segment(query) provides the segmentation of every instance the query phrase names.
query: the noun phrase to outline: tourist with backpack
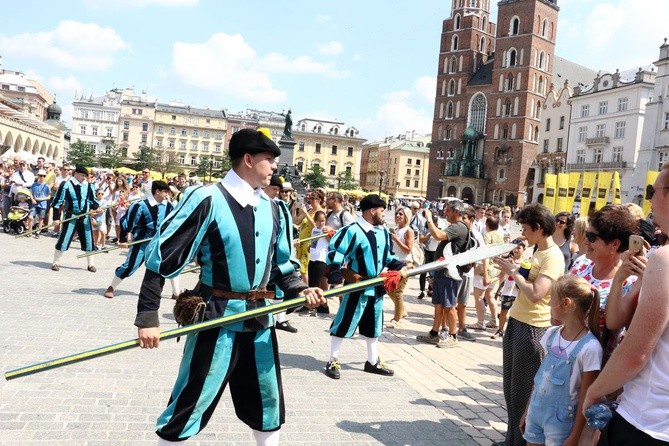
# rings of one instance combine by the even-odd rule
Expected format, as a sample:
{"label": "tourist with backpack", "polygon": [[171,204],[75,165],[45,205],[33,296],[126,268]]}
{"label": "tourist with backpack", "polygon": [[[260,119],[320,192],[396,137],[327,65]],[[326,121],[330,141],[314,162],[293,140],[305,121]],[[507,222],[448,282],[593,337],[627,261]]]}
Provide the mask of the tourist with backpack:
{"label": "tourist with backpack", "polygon": [[[457,317],[457,297],[462,280],[449,277],[445,268],[434,275],[432,302],[435,308],[432,329],[426,334],[417,336],[418,341],[435,345],[441,348],[449,348],[458,346]],[[433,222],[431,211],[425,208],[423,216],[428,223],[428,229],[433,237],[440,241],[435,254],[436,258],[443,257],[445,249],[450,248],[453,254],[464,252],[470,239],[470,233],[468,225],[463,222],[463,215],[465,210],[464,203],[455,200],[448,203],[445,207],[445,216],[449,224],[445,231],[439,230]],[[442,341],[439,335],[439,331],[443,321],[447,322],[448,332],[446,339]],[[458,273],[463,274],[465,267],[458,267]]]}

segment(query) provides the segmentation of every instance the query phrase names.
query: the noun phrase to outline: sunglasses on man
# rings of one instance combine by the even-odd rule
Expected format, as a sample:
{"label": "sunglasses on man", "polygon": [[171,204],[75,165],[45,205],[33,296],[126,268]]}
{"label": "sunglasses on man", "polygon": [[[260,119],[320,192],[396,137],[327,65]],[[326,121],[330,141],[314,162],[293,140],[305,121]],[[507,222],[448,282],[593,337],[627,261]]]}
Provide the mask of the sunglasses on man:
{"label": "sunglasses on man", "polygon": [[585,237],[589,243],[595,243],[598,238],[602,238],[603,239],[601,235],[597,233],[590,231],[586,231],[585,233]]}
{"label": "sunglasses on man", "polygon": [[646,189],[646,196],[648,200],[651,200],[657,190],[665,190],[669,189],[669,186],[662,187],[657,189],[655,189],[653,185],[648,185]]}

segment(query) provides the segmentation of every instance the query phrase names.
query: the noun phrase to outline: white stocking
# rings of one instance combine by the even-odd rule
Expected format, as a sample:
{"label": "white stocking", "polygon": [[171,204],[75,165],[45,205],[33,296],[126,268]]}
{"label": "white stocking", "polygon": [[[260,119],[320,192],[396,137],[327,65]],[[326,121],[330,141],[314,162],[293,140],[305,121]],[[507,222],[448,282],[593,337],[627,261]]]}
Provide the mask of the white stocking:
{"label": "white stocking", "polygon": [[59,264],[60,260],[62,257],[64,253],[64,252],[59,250],[55,250],[53,264]]}
{"label": "white stocking", "polygon": [[331,336],[330,361],[331,361],[338,358],[339,352],[343,342],[344,338],[342,338],[335,336]]}
{"label": "white stocking", "polygon": [[378,338],[369,338],[363,336],[365,339],[367,344],[368,362],[373,365],[377,364],[378,358]]}
{"label": "white stocking", "polygon": [[253,430],[253,434],[255,439],[258,446],[278,446],[279,442],[280,432],[279,430],[269,432],[265,432]]}
{"label": "white stocking", "polygon": [[173,442],[171,441],[165,440],[159,437],[158,441],[157,446],[169,446],[185,444],[185,440],[183,441],[177,441]]}

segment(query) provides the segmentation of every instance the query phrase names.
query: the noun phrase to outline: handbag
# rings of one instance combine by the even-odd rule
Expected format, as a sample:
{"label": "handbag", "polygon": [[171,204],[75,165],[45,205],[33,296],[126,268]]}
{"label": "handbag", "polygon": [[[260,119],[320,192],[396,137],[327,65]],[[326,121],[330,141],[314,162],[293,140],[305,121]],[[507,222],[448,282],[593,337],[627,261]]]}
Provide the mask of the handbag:
{"label": "handbag", "polygon": [[412,259],[412,263],[415,265],[422,265],[425,261],[425,254],[423,248],[420,244],[421,243],[414,242],[411,252],[410,257]]}

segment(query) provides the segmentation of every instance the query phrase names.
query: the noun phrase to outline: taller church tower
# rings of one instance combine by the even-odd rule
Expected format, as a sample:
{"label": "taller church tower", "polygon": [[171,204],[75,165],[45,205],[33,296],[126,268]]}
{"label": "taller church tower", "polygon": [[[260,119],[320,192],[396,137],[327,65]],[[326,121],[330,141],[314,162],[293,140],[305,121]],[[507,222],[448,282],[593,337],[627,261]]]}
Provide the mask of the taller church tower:
{"label": "taller church tower", "polygon": [[428,198],[451,196],[463,199],[470,203],[501,203],[523,206],[528,168],[535,156],[541,109],[550,84],[554,52],[558,8],[554,0],[501,0],[498,4],[498,26],[490,22],[490,0],[453,0],[451,17],[443,21],[430,157],[430,179],[428,183]]}

